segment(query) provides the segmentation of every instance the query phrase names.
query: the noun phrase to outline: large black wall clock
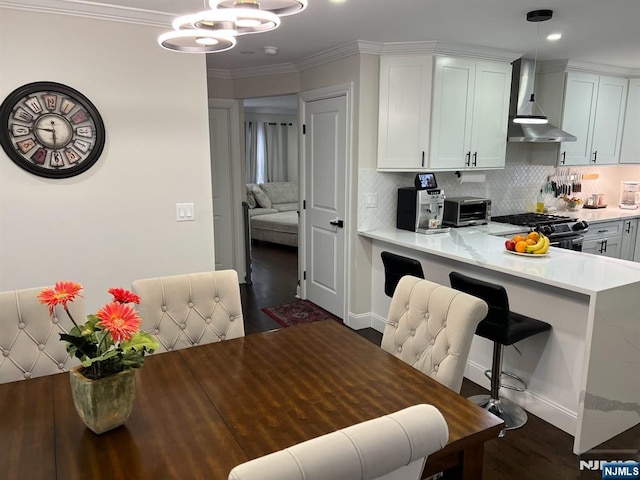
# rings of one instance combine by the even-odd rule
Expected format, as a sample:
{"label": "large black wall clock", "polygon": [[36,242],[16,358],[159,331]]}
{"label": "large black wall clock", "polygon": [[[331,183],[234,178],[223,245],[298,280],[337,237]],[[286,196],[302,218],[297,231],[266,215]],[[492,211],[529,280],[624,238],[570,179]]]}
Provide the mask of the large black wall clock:
{"label": "large black wall clock", "polygon": [[105,139],[105,127],[99,112],[87,97],[69,86],[52,82],[34,82],[20,87],[9,94],[0,107],[0,143],[10,159],[22,168],[36,175],[49,178],[65,178],[75,176],[89,169],[98,159],[104,147]]}

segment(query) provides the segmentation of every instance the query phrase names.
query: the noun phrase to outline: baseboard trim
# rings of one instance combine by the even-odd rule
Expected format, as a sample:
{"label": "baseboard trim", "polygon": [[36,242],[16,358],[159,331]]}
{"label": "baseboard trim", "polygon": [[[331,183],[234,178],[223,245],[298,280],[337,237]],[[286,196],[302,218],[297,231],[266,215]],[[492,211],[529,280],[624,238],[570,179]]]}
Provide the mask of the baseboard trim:
{"label": "baseboard trim", "polygon": [[[528,412],[544,420],[571,435],[574,437],[577,425],[577,413],[570,410],[565,407],[554,402],[548,398],[544,397],[530,391],[520,392],[502,388],[499,394],[519,404]],[[468,361],[466,365],[464,376],[473,382],[485,388],[490,389],[490,384],[489,380],[484,374],[486,368],[474,362]]]}
{"label": "baseboard trim", "polygon": [[369,313],[360,314],[356,314],[349,312],[345,324],[356,331],[361,329],[368,328],[371,326],[371,319]]}
{"label": "baseboard trim", "polygon": [[371,328],[372,328],[381,333],[383,333],[386,325],[386,318],[382,317],[379,316],[373,313],[371,313]]}

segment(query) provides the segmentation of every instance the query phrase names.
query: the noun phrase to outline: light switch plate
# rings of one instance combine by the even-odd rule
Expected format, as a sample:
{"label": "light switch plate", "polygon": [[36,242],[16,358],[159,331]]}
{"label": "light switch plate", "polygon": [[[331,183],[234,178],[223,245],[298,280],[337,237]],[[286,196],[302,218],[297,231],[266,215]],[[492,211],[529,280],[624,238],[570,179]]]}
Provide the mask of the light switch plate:
{"label": "light switch plate", "polygon": [[366,193],[365,202],[365,207],[368,208],[377,208],[377,193]]}
{"label": "light switch plate", "polygon": [[185,221],[195,221],[195,214],[194,203],[176,203],[176,221],[180,222]]}

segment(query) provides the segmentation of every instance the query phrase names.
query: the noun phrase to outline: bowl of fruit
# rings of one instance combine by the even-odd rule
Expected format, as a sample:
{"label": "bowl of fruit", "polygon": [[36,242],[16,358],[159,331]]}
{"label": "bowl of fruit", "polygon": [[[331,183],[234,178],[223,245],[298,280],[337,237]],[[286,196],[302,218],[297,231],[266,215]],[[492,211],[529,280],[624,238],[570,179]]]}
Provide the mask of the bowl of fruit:
{"label": "bowl of fruit", "polygon": [[512,238],[505,241],[506,252],[518,255],[529,256],[538,258],[548,255],[548,252],[550,244],[548,237],[539,232],[533,231],[526,234],[517,234]]}
{"label": "bowl of fruit", "polygon": [[564,202],[565,209],[568,211],[576,211],[580,210],[583,206],[583,202],[581,198],[577,197],[570,197],[565,194],[561,197]]}

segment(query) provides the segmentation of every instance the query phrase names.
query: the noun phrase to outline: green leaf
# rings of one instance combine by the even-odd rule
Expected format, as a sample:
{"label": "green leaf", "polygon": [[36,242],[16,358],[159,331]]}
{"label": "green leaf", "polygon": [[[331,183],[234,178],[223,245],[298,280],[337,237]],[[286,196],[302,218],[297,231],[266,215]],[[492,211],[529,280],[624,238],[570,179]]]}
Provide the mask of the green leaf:
{"label": "green leaf", "polygon": [[87,367],[97,362],[102,362],[118,355],[122,352],[115,348],[112,348],[107,351],[101,355],[92,358],[88,358],[82,361],[83,366]]}
{"label": "green leaf", "polygon": [[152,353],[159,347],[158,343],[152,335],[146,332],[138,332],[132,336],[130,340],[125,341],[121,342],[120,347],[126,353],[131,350],[139,352],[145,352]]}

